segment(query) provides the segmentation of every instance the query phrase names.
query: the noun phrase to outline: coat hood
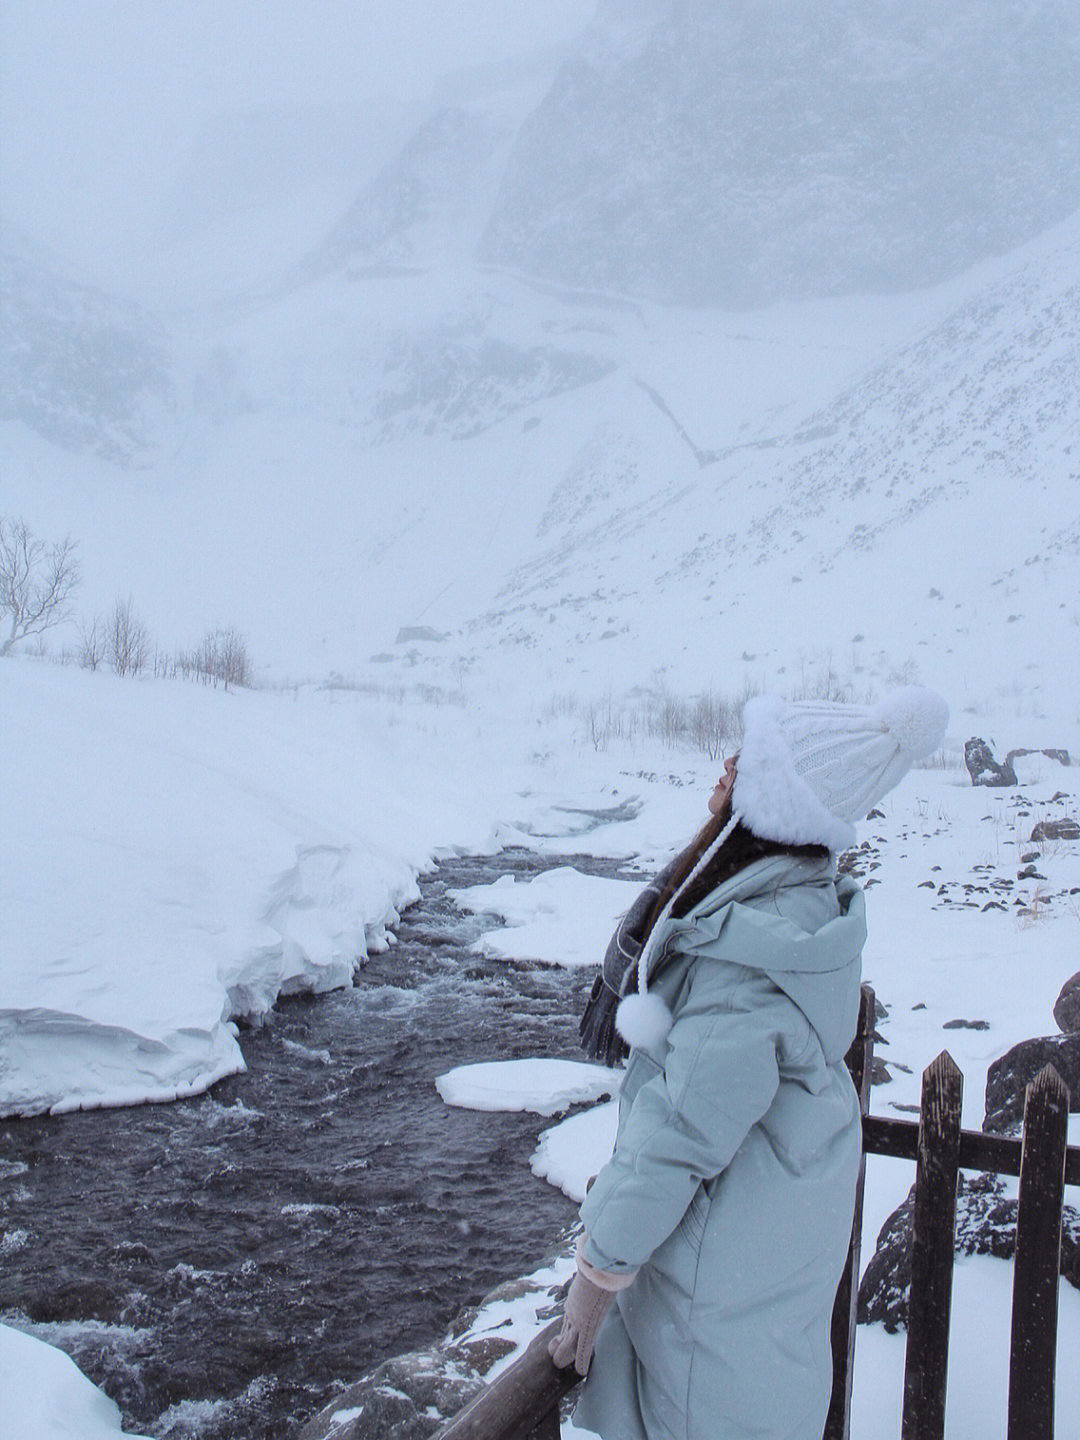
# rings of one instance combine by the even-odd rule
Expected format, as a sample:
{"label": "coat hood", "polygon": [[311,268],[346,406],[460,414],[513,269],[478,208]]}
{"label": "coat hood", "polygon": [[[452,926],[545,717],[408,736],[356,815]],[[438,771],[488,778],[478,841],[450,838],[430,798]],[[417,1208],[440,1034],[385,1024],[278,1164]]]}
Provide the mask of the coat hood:
{"label": "coat hood", "polygon": [[853,1037],[857,1021],[862,948],[866,937],[865,906],[862,890],[848,877],[837,877],[834,858],[811,860],[780,854],[754,863],[720,886],[681,919],[670,919],[657,958],[657,969],[662,968],[664,952],[672,950],[760,970],[798,1005],[817,1032],[829,1064],[842,1059]]}

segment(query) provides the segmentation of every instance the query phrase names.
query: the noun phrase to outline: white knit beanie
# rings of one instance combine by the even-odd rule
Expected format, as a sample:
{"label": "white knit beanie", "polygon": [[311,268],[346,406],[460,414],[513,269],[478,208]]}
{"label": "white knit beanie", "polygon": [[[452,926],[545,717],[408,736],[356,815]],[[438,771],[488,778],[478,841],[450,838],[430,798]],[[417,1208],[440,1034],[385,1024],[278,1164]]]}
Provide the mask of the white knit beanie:
{"label": "white knit beanie", "polygon": [[931,754],[942,743],[949,713],[945,702],[932,691],[914,687],[897,691],[876,705],[866,706],[815,701],[785,702],[773,696],[754,697],[744,705],[744,740],[739,750],[731,807],[757,836],[791,844],[822,844],[837,853],[855,842],[855,824],[904,777],[915,760]]}
{"label": "white knit beanie", "polygon": [[793,845],[819,844],[836,853],[852,845],[856,839],[855,822],[860,819],[902,779],[915,760],[931,754],[941,745],[950,713],[944,700],[933,691],[912,687],[897,691],[872,707],[815,701],[787,702],[773,696],[753,697],[743,706],[744,738],[739,751],[731,800],[731,818],[663,908],[640,955],[635,972],[636,990],[624,996],[616,1013],[616,1029],[630,1046],[652,1048],[662,1043],[672,1025],[671,1013],[659,996],[648,990],[649,974],[661,931],[680,893],[703,871],[739,822],[759,837]]}

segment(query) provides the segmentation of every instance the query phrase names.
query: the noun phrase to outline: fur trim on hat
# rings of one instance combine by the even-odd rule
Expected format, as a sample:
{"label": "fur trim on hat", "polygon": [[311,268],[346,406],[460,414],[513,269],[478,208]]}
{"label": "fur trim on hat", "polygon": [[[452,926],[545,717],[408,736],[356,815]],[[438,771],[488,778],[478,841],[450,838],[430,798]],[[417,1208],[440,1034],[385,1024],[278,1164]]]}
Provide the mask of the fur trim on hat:
{"label": "fur trim on hat", "polygon": [[856,843],[855,825],[831,813],[794,768],[792,754],[779,725],[784,703],[773,696],[763,695],[750,698],[744,706],[745,739],[739,753],[731,806],[741,814],[744,823],[756,836],[794,845],[821,844],[838,853]]}
{"label": "fur trim on hat", "polygon": [[673,1024],[671,1011],[661,998],[653,992],[640,993],[634,992],[625,996],[619,1004],[616,1013],[616,1029],[630,1047],[635,1048],[655,1049],[665,1040]]}

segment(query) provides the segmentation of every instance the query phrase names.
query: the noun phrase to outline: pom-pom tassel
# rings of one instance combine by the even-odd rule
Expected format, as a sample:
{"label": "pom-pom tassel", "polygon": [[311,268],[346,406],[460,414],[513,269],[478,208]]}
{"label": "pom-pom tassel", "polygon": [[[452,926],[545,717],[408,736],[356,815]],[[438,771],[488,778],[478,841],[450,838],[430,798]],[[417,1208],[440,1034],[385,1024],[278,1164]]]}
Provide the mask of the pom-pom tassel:
{"label": "pom-pom tassel", "polygon": [[653,1050],[665,1040],[673,1024],[671,1011],[661,998],[653,992],[627,994],[620,1002],[616,1014],[616,1029],[629,1046]]}

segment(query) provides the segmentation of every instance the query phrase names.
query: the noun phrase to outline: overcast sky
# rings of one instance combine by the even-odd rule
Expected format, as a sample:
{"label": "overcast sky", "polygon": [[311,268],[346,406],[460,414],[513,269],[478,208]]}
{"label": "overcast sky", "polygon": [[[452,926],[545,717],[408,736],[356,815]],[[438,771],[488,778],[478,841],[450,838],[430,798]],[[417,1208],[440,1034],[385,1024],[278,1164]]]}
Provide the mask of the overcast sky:
{"label": "overcast sky", "polygon": [[531,0],[521,7],[498,0],[322,0],[4,0],[0,8],[0,175],[4,213],[69,258],[82,235],[88,261],[103,237],[113,244],[123,214],[138,222],[132,198],[160,192],[163,179],[182,162],[194,131],[216,112],[285,103],[347,105],[374,94],[423,100],[440,74],[469,64],[505,58],[567,39],[589,21],[592,0]]}

